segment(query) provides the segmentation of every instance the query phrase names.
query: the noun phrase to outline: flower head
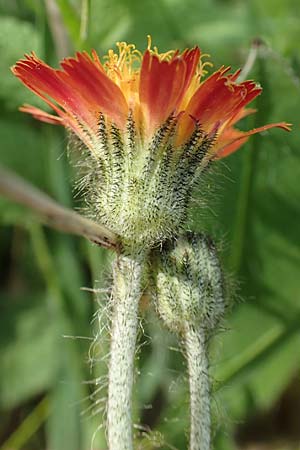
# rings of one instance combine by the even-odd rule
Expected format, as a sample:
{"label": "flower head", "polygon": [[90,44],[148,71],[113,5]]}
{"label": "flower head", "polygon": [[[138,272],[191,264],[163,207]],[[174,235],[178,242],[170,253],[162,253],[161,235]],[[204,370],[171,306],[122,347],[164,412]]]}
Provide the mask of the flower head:
{"label": "flower head", "polygon": [[151,49],[150,39],[144,55],[133,46],[122,42],[117,44],[118,52],[110,50],[101,62],[95,51],[77,53],[75,57],[62,60],[60,69],[53,69],[32,53],[16,63],[12,71],[25,85],[41,98],[55,111],[56,116],[26,104],[20,109],[45,122],[63,125],[77,135],[88,149],[88,163],[87,190],[90,195],[89,202],[97,219],[121,236],[128,245],[142,244],[150,246],[176,234],[184,222],[193,185],[210,160],[230,154],[242,145],[250,135],[274,127],[289,130],[289,125],[284,122],[268,125],[246,132],[239,131],[234,126],[242,118],[255,111],[245,107],[261,93],[261,88],[252,81],[238,82],[239,71],[230,75],[230,68],[221,67],[209,77],[205,77],[207,63],[203,63],[199,48],[159,53],[157,48]]}
{"label": "flower head", "polygon": [[53,69],[32,53],[16,63],[11,71],[30,89],[45,101],[58,115],[52,115],[31,106],[25,105],[20,110],[30,113],[36,118],[45,122],[64,125],[74,131],[87,146],[93,149],[97,132],[100,113],[122,130],[126,127],[127,118],[131,110],[138,129],[144,139],[151,138],[157,129],[172,115],[178,118],[176,144],[179,145],[189,139],[197,122],[205,132],[215,134],[214,146],[210,150],[211,156],[225,156],[240,147],[247,139],[249,135],[274,127],[278,127],[289,130],[289,125],[283,122],[269,125],[244,133],[238,131],[232,126],[250,111],[244,108],[263,90],[253,81],[237,82],[239,71],[229,74],[230,67],[222,67],[207,78],[202,79],[206,72],[199,47],[188,49],[181,53],[174,51],[159,53],[157,48],[151,49],[150,37],[147,50],[142,54],[131,44],[123,42],[117,43],[118,53],[110,50],[101,62],[96,52],[92,51],[91,57],[87,52],[77,53],[75,57],[64,59],[61,63],[61,69]]}

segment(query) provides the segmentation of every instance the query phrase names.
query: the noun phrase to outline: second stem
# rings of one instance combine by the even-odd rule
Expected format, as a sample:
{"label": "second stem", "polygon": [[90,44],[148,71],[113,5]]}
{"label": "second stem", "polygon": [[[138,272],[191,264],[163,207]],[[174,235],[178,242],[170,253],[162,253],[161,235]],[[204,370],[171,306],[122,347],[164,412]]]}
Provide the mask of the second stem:
{"label": "second stem", "polygon": [[207,351],[207,336],[205,330],[201,328],[196,330],[192,327],[187,325],[185,333],[185,349],[188,366],[190,391],[190,450],[210,450],[211,440],[210,396],[209,369]]}

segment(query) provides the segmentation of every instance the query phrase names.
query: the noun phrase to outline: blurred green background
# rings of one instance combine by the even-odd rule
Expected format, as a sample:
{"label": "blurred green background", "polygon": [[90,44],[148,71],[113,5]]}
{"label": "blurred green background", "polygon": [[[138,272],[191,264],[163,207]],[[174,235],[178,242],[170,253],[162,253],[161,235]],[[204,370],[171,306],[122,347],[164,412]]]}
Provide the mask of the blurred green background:
{"label": "blurred green background", "polygon": [[[73,171],[67,157],[67,139],[62,129],[40,123],[16,110],[23,102],[39,104],[38,100],[11,75],[9,67],[26,52],[33,50],[49,63],[56,65],[59,59],[77,49],[95,49],[103,55],[118,39],[133,42],[142,50],[146,47],[146,34],[152,34],[153,43],[163,50],[199,45],[203,52],[210,54],[215,67],[224,64],[237,68],[244,64],[254,38],[262,39],[261,49],[249,76],[262,84],[264,90],[255,105],[259,113],[246,119],[242,125],[246,129],[272,122],[284,120],[295,124],[291,134],[276,129],[252,138],[239,152],[216,164],[204,187],[195,194],[189,228],[207,231],[219,242],[225,270],[237,290],[222,330],[213,341],[211,351],[213,387],[214,450],[300,449],[300,199],[300,132],[300,6],[298,0],[35,0],[0,0],[0,133],[1,139],[0,162],[18,173],[66,206],[80,207],[80,198],[72,195]],[[89,450],[94,436],[94,450],[106,450],[104,433],[101,427],[108,345],[105,312],[106,296],[79,290],[83,287],[109,288],[111,254],[81,239],[63,235],[39,225],[29,211],[0,197],[0,280],[0,450]],[[140,445],[145,449],[187,449],[188,395],[185,365],[176,339],[165,331],[153,313],[145,312],[138,362],[135,410]],[[92,343],[99,327],[103,329],[97,343]],[[97,320],[98,308],[104,311]]]}

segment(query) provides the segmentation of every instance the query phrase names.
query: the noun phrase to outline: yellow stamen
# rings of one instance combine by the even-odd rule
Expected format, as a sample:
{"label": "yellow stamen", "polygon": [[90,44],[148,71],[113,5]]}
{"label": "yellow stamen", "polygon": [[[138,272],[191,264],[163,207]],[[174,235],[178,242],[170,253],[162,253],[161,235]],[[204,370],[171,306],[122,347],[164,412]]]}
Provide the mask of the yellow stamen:
{"label": "yellow stamen", "polygon": [[151,53],[152,54],[156,55],[161,61],[163,60],[167,60],[167,61],[171,60],[174,55],[177,52],[173,50],[163,53],[160,53],[157,46],[154,46],[152,51],[152,40],[151,35],[147,35],[147,51],[148,49]]}
{"label": "yellow stamen", "polygon": [[118,53],[116,53],[111,49],[108,53],[104,58],[106,61],[104,64],[105,69],[110,77],[116,82],[125,81],[129,81],[133,78],[137,71],[135,67],[137,65],[134,63],[140,63],[142,58],[142,53],[134,47],[135,45],[124,42],[117,42],[116,45],[118,49]]}
{"label": "yellow stamen", "polygon": [[150,52],[152,45],[152,39],[151,35],[147,35],[147,48]]}
{"label": "yellow stamen", "polygon": [[201,74],[207,74],[208,71],[204,70],[204,67],[208,66],[209,67],[213,67],[213,63],[212,63],[209,61],[202,62],[202,58],[206,57],[210,58],[210,54],[202,54],[200,59],[199,64],[201,72]]}

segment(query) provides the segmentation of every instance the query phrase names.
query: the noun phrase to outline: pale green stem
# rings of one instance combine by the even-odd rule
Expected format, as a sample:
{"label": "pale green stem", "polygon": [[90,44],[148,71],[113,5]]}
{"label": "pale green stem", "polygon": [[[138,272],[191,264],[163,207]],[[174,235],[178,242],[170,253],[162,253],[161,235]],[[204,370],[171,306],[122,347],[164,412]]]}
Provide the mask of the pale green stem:
{"label": "pale green stem", "polygon": [[132,404],[132,389],[134,377],[134,362],[138,324],[138,310],[139,302],[142,292],[142,278],[144,266],[144,256],[129,256],[119,255],[115,261],[113,274],[114,278],[112,295],[113,307],[110,356],[108,389],[107,424],[108,450],[133,450]]}
{"label": "pale green stem", "polygon": [[210,405],[210,384],[208,372],[209,368],[207,350],[207,333],[201,328],[196,330],[192,327],[187,325],[185,333],[185,351],[188,365],[190,396],[190,450],[210,450],[211,440],[211,428]]}

